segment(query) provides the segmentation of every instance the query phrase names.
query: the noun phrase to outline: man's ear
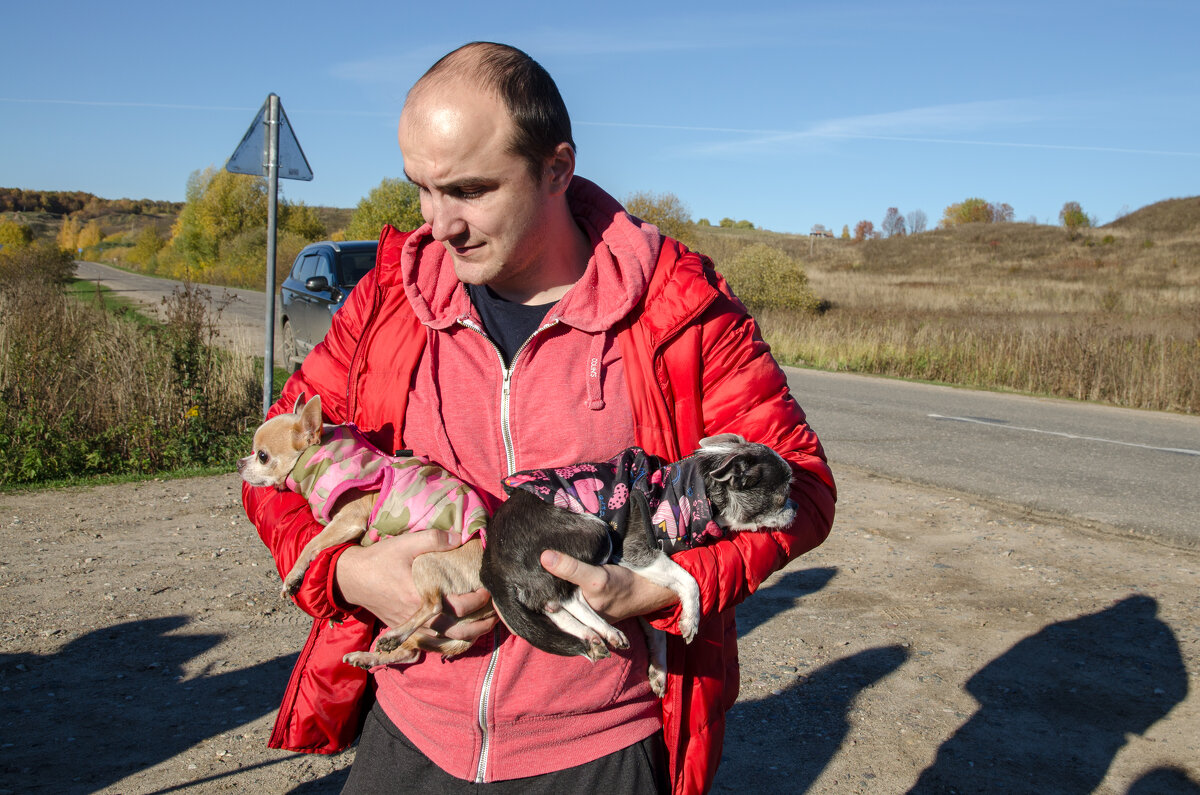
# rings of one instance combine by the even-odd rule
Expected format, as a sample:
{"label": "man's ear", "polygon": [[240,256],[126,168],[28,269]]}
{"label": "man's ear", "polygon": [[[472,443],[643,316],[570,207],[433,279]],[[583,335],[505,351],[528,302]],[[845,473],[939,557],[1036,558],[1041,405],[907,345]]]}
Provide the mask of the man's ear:
{"label": "man's ear", "polygon": [[552,195],[565,193],[573,177],[575,168],[575,152],[572,146],[565,142],[561,142],[556,147],[552,155],[548,157],[546,163],[550,189]]}

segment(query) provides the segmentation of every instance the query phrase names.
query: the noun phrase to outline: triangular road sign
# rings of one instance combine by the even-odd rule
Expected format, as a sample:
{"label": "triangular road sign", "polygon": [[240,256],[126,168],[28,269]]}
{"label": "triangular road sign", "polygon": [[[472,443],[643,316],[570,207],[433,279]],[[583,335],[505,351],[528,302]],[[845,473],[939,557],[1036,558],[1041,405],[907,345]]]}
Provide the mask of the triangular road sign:
{"label": "triangular road sign", "polygon": [[[267,121],[270,98],[267,99],[233,154],[226,163],[225,168],[229,172],[261,176],[267,176]],[[282,178],[309,181],[313,180],[313,174],[283,109],[280,103],[279,108],[280,121],[278,154],[279,160],[278,176]]]}

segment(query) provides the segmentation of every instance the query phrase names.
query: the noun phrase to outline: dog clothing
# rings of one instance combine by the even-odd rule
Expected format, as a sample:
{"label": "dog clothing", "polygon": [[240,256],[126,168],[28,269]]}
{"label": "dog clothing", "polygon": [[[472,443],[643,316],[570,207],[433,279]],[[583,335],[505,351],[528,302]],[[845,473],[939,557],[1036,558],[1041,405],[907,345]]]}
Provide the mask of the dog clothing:
{"label": "dog clothing", "polygon": [[319,521],[327,525],[339,498],[350,489],[379,492],[362,545],[374,543],[383,536],[400,534],[415,529],[460,530],[463,543],[478,532],[481,536],[488,518],[486,508],[476,492],[440,467],[419,456],[389,456],[371,445],[353,425],[325,426],[321,444],[311,446],[302,453],[286,482],[288,488],[306,497]]}
{"label": "dog clothing", "polygon": [[631,488],[645,496],[655,541],[667,555],[722,537],[723,531],[713,518],[711,505],[706,497],[703,476],[694,458],[690,457],[668,464],[636,447],[630,447],[607,462],[578,464],[565,467],[522,471],[505,478],[502,484],[510,495],[517,489],[528,491],[547,503],[576,512],[596,515],[615,529],[623,529],[629,520]]}

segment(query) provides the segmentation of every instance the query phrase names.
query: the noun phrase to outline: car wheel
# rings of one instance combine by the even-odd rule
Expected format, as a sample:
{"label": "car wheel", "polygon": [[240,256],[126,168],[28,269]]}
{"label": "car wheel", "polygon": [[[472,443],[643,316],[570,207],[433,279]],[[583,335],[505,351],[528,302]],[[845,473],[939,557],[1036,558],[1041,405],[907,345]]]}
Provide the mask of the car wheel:
{"label": "car wheel", "polygon": [[285,320],[282,324],[282,351],[285,368],[290,372],[295,372],[299,369],[300,363],[294,332],[291,324]]}

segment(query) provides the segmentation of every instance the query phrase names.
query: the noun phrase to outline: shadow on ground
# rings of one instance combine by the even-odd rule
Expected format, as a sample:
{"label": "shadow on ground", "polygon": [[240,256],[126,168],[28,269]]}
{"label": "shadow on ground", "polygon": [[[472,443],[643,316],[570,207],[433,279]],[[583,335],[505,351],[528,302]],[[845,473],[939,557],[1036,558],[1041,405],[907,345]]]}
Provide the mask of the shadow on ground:
{"label": "shadow on ground", "polygon": [[[965,686],[982,706],[940,749],[933,765],[924,771],[911,793],[980,792],[1033,793],[1091,793],[1099,785],[1128,734],[1142,734],[1187,696],[1188,680],[1178,643],[1170,627],[1157,617],[1157,602],[1148,596],[1132,596],[1101,612],[1050,625],[1019,643],[975,674]],[[1137,793],[1157,792],[1186,774],[1167,768],[1149,772],[1130,791]]]}
{"label": "shadow on ground", "polygon": [[0,749],[0,780],[14,792],[38,791],[52,781],[56,792],[91,792],[179,754],[197,744],[275,710],[296,655],[286,655],[245,668],[236,660],[214,660],[201,675],[183,681],[183,664],[216,646],[224,636],[216,634],[188,634],[186,616],[174,616],[119,624],[80,636],[52,655],[0,654],[0,724],[3,740]]}

